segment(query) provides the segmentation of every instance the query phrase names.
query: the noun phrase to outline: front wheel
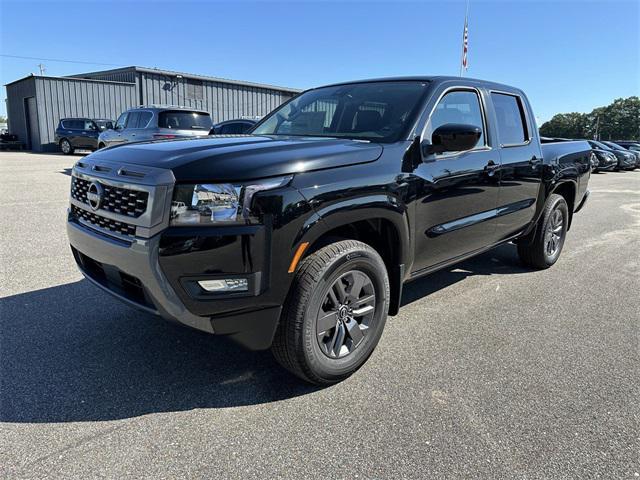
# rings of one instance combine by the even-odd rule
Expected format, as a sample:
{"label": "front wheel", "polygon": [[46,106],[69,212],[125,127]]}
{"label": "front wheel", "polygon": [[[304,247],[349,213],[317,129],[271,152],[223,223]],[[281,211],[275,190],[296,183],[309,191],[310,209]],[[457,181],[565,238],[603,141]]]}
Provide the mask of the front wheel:
{"label": "front wheel", "polygon": [[519,256],[522,262],[527,266],[540,269],[545,269],[550,267],[558,260],[564,244],[568,228],[569,216],[569,212],[567,204],[564,198],[560,195],[552,194],[549,198],[542,214],[537,224],[531,241],[527,242],[518,243],[517,247]]}
{"label": "front wheel", "polygon": [[300,265],[290,291],[272,347],[272,351],[276,359],[283,367],[304,380],[319,385],[330,385],[348,377],[364,364],[375,348],[383,332],[389,307],[389,282],[386,267],[380,256],[372,247],[351,239],[330,244],[307,257]]}
{"label": "front wheel", "polygon": [[68,155],[72,154],[74,153],[74,149],[68,139],[62,139],[59,145],[61,150],[63,154]]}

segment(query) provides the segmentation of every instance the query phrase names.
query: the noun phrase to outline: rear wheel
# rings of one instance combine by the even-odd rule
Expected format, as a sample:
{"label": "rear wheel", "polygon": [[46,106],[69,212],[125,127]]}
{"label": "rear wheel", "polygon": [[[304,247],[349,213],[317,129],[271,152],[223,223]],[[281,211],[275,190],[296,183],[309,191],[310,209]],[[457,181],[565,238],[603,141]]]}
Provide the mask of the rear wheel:
{"label": "rear wheel", "polygon": [[389,282],[385,265],[382,259],[374,249],[364,243],[352,240],[344,240],[325,246],[305,259],[300,265],[285,306],[272,348],[275,358],[283,367],[304,380],[319,385],[327,385],[339,382],[353,373],[365,363],[380,339],[386,320],[389,304]]}
{"label": "rear wheel", "polygon": [[525,265],[535,268],[542,269],[550,267],[558,260],[564,244],[568,227],[569,215],[568,207],[564,198],[560,195],[552,194],[549,198],[534,232],[533,239],[529,242],[522,242],[517,245],[518,253],[521,260]]}
{"label": "rear wheel", "polygon": [[63,154],[68,155],[72,154],[74,153],[74,149],[68,139],[62,139],[59,145],[61,150]]}

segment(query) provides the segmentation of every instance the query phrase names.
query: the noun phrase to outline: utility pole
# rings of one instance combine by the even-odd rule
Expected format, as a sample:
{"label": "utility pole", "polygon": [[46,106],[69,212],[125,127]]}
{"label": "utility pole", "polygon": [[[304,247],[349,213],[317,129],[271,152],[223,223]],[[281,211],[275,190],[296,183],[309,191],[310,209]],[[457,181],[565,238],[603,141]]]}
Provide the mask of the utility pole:
{"label": "utility pole", "polygon": [[594,140],[598,140],[599,138],[599,114],[596,119],[596,124],[594,136]]}
{"label": "utility pole", "polygon": [[38,66],[40,71],[40,75],[43,76],[46,71],[45,65],[41,63],[36,66]]}

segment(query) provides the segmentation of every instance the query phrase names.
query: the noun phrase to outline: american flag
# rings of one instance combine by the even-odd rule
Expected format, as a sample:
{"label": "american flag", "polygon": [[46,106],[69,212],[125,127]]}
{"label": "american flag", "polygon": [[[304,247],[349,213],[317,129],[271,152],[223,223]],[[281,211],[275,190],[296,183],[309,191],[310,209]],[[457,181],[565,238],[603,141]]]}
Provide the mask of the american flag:
{"label": "american flag", "polygon": [[468,62],[467,58],[468,54],[468,29],[467,16],[465,16],[465,21],[463,35],[463,41],[462,64],[462,69],[466,70],[468,67]]}

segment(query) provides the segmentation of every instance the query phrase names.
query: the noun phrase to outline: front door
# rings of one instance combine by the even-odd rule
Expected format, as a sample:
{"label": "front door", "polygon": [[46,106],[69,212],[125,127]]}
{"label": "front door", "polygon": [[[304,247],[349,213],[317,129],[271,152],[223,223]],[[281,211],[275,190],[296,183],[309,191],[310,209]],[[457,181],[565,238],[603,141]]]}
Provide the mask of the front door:
{"label": "front door", "polygon": [[450,123],[473,125],[482,129],[482,135],[475,147],[467,151],[427,155],[413,172],[418,181],[416,206],[414,274],[487,246],[495,241],[495,218],[499,186],[499,153],[491,148],[487,133],[484,103],[478,90],[471,88],[457,88],[448,90],[437,103],[426,126],[423,139],[431,139],[432,132],[439,126]]}

